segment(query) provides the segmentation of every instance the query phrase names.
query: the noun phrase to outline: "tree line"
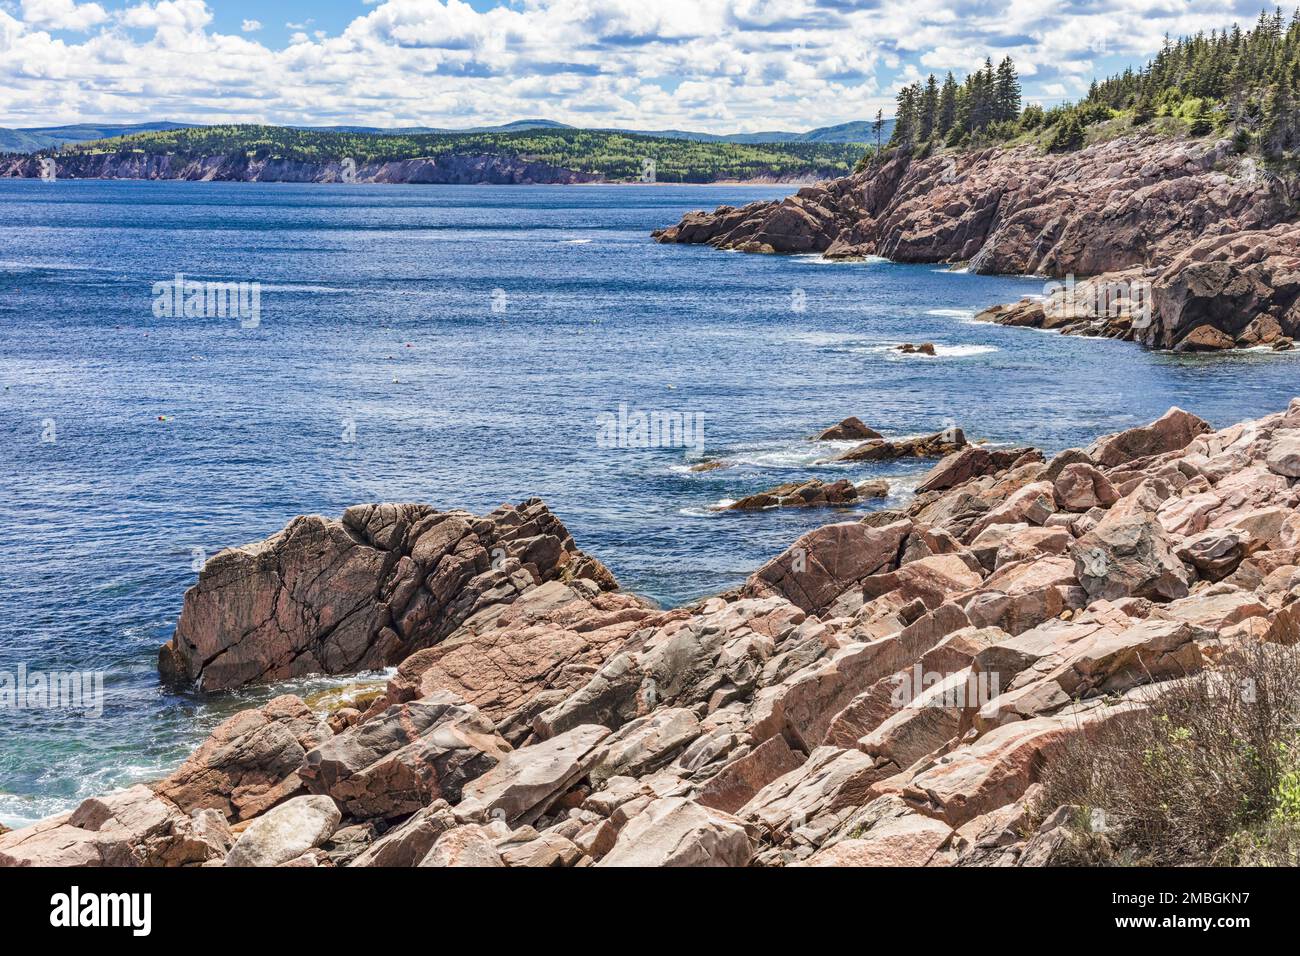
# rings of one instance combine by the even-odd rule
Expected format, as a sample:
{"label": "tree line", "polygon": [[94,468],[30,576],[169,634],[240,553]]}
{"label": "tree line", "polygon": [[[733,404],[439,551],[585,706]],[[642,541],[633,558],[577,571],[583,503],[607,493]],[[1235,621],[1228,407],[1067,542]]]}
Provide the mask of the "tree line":
{"label": "tree line", "polygon": [[915,146],[933,143],[956,147],[971,145],[981,141],[1006,139],[1018,133],[1017,123],[1021,114],[1022,89],[1014,62],[1008,55],[995,68],[991,60],[986,57],[984,67],[971,73],[959,84],[950,70],[942,83],[932,73],[924,83],[919,81],[903,88],[897,95],[896,123],[890,146]]}
{"label": "tree line", "polygon": [[1162,116],[1174,116],[1185,122],[1191,135],[1225,134],[1232,137],[1241,151],[1256,150],[1274,159],[1300,149],[1300,8],[1288,20],[1279,6],[1273,13],[1261,12],[1253,28],[1243,31],[1239,26],[1172,41],[1166,36],[1163,48],[1147,65],[1093,84],[1086,98],[1074,108],[1083,124],[1128,111],[1135,125],[1144,125]]}
{"label": "tree line", "polygon": [[[1270,160],[1300,162],[1300,8],[1288,19],[1280,7],[1260,14],[1252,28],[1234,27],[1175,40],[1166,37],[1163,48],[1145,65],[1093,83],[1084,99],[1045,109],[1035,103],[1021,107],[1021,89],[1014,62],[1008,56],[995,68],[990,60],[959,83],[950,71],[941,83],[934,75],[903,88],[897,96],[897,122],[889,146],[925,150],[934,145],[954,147],[979,146],[1021,138],[1040,140],[1049,152],[1063,152],[1081,148],[1087,140],[1089,127],[1116,120],[1123,121],[1116,129],[1156,127],[1167,133],[1196,136],[1221,135],[1231,138],[1239,152],[1255,152]],[[874,128],[882,129],[881,113]]]}

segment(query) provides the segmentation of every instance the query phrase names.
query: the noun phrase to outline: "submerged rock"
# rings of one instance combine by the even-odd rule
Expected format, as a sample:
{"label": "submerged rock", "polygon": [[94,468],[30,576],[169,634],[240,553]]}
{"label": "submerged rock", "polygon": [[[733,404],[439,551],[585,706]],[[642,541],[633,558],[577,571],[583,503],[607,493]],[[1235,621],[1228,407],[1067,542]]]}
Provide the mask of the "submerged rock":
{"label": "submerged rock", "polygon": [[843,440],[855,440],[859,441],[879,438],[883,437],[880,433],[866,425],[858,417],[850,416],[839,423],[827,429],[815,436],[814,440],[822,441]]}
{"label": "submerged rock", "polygon": [[810,479],[806,481],[787,483],[757,494],[747,496],[725,506],[724,510],[761,510],[771,508],[838,506],[853,505],[863,500],[886,497],[889,490],[888,482],[882,479],[863,482],[856,484],[846,479],[828,483],[818,479]]}

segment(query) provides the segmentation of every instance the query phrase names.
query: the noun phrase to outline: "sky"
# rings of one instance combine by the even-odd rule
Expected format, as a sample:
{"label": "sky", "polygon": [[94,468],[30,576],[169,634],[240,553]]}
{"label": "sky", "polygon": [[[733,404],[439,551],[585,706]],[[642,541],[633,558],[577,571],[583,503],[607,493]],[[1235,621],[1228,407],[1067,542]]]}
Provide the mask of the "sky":
{"label": "sky", "polygon": [[931,72],[963,75],[989,58],[1014,57],[1028,101],[1049,104],[1081,96],[1091,80],[1143,62],[1159,48],[1166,33],[1177,36],[1255,21],[1260,0],[278,0],[258,3],[247,0],[0,0],[0,126],[17,127],[83,122],[261,122],[278,124],[461,127],[542,118],[588,127],[675,128],[719,133],[806,129],[891,114],[897,89]]}

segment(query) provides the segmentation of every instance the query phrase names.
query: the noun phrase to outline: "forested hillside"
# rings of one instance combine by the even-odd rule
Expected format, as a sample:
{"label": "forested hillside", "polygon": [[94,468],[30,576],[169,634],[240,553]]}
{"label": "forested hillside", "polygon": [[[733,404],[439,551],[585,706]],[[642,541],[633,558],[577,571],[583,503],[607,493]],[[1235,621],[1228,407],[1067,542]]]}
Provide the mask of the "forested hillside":
{"label": "forested hillside", "polygon": [[1126,112],[1138,126],[1160,117],[1174,117],[1186,123],[1192,136],[1220,133],[1232,136],[1243,151],[1253,149],[1275,159],[1300,148],[1300,105],[1296,99],[1300,83],[1300,9],[1287,20],[1279,7],[1273,14],[1262,13],[1253,28],[1245,31],[1238,27],[1171,41],[1145,66],[1094,84],[1087,97],[1074,109],[1082,126]]}
{"label": "forested hillside", "polygon": [[1047,108],[1034,104],[1021,108],[1021,89],[1014,64],[1008,56],[996,68],[991,61],[959,82],[950,72],[941,83],[935,75],[901,90],[897,98],[897,124],[889,145],[925,151],[933,147],[975,147],[1001,143],[1037,142],[1050,152],[1069,152],[1092,140],[1135,130],[1150,130],[1173,136],[1223,136],[1231,138],[1240,153],[1256,153],[1271,162],[1294,164],[1300,151],[1300,9],[1289,18],[1279,9],[1261,13],[1253,28],[1214,31],[1176,40],[1166,39],[1163,49],[1144,66],[1094,83],[1082,101]]}
{"label": "forested hillside", "polygon": [[655,180],[663,182],[705,182],[736,179],[823,177],[846,174],[863,151],[861,144],[817,143],[746,144],[668,139],[613,132],[572,129],[537,129],[500,133],[444,134],[399,134],[309,130],[257,125],[228,125],[145,133],[80,144],[65,149],[62,155],[120,153],[169,154],[182,157],[243,156],[307,162],[330,162],[350,158],[358,164],[455,155],[491,155],[517,157],[600,176],[612,181],[634,181],[643,177],[652,161]]}

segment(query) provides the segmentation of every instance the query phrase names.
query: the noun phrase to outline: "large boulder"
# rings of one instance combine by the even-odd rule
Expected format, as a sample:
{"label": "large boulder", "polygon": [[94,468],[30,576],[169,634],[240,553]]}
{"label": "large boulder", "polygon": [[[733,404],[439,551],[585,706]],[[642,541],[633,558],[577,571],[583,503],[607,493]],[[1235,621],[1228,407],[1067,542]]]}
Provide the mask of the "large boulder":
{"label": "large boulder", "polygon": [[842,594],[871,575],[896,568],[901,546],[911,531],[911,522],[903,521],[877,527],[856,523],[843,523],[828,525],[805,534],[790,548],[755,572],[745,584],[743,594],[758,597],[779,595],[806,611],[815,612],[826,609]]}
{"label": "large boulder", "polygon": [[227,867],[271,867],[287,864],[326,842],[337,829],[341,819],[341,813],[332,799],[322,796],[304,796],[294,798],[276,807],[254,820],[240,835],[224,861]]}
{"label": "large boulder", "polygon": [[418,863],[418,867],[432,867],[436,868],[451,867],[500,868],[506,865],[497,849],[497,843],[501,836],[495,830],[495,826],[485,826],[471,824],[452,829],[442,834],[423,859]]}
{"label": "large boulder", "polygon": [[186,811],[217,809],[230,821],[240,821],[258,815],[283,800],[302,792],[303,786],[298,773],[307,752],[331,738],[331,731],[299,697],[288,695],[277,697],[260,708],[240,712],[222,722],[181,767],[153,787],[156,793]]}
{"label": "large boulder", "polygon": [[63,867],[95,867],[176,866],[204,862],[223,857],[228,833],[203,816],[208,811],[197,811],[193,817],[185,814],[145,786],[139,785],[81,803],[75,811],[0,835],[0,867],[18,866]]}
{"label": "large boulder", "polygon": [[438,800],[422,809],[375,841],[348,864],[355,867],[409,868],[417,866],[426,856],[441,836],[459,825],[446,801]]}
{"label": "large boulder", "polygon": [[994,466],[994,458],[987,450],[978,446],[968,446],[943,458],[925,477],[916,488],[917,494],[950,489],[974,478],[988,473]]}
{"label": "large boulder", "polygon": [[1144,482],[1121,502],[1115,505],[1095,527],[1071,545],[1076,577],[1091,599],[1148,598],[1155,600],[1172,600],[1186,596],[1189,591],[1190,576],[1186,566],[1175,556],[1171,539],[1156,516],[1160,502],[1154,488]]}
{"label": "large boulder", "polygon": [[888,493],[888,485],[885,481],[866,482],[856,485],[845,478],[829,483],[816,478],[803,481],[789,482],[755,494],[746,496],[724,506],[724,510],[747,511],[775,508],[844,506],[854,505],[865,499],[885,497]]}
{"label": "large boulder", "polygon": [[513,601],[522,592],[547,580],[587,577],[606,590],[617,586],[605,567],[578,551],[564,526],[540,500],[532,499],[517,508],[507,505],[483,517],[416,504],[359,505],[348,509],[340,521],[314,516],[296,517],[283,531],[259,543],[220,552],[208,561],[186,596],[174,636],[160,652],[159,667],[164,679],[213,691],[319,673],[336,674],[394,665],[413,652],[439,642],[470,616],[490,604]]}
{"label": "large boulder", "polygon": [[837,424],[826,429],[815,436],[814,440],[823,441],[849,440],[860,441],[882,438],[881,434],[861,421],[857,416],[850,416]]}
{"label": "large boulder", "polygon": [[1250,229],[1203,237],[1173,258],[1153,282],[1155,321],[1138,331],[1137,338],[1147,345],[1184,351],[1218,350],[1242,346],[1249,347],[1286,345],[1300,330],[1300,317],[1292,314],[1300,292],[1300,224],[1290,223],[1267,229]]}
{"label": "large boulder", "polygon": [[817,852],[802,865],[817,867],[918,867],[927,865],[950,839],[954,831],[951,827],[939,820],[912,813],[883,820],[858,836],[839,841]]}
{"label": "large boulder", "polygon": [[589,679],[591,669],[601,666],[636,630],[651,623],[658,615],[645,601],[630,594],[599,592],[588,581],[566,583],[556,580],[527,591],[511,604],[493,604],[472,616],[438,645],[418,651],[401,663],[383,701],[371,710],[445,691],[457,694],[496,723],[498,732],[513,744],[527,738],[534,715]]}
{"label": "large boulder", "polygon": [[1098,439],[1087,451],[1093,461],[1104,467],[1119,465],[1130,461],[1184,449],[1196,438],[1212,431],[1212,427],[1202,419],[1175,406],[1152,423]]}
{"label": "large boulder", "polygon": [[463,791],[463,800],[455,809],[458,817],[467,821],[487,819],[503,821],[511,826],[530,824],[549,810],[552,801],[585,776],[598,757],[597,747],[611,732],[601,725],[580,725],[548,740],[520,748],[507,755],[492,770],[468,784]]}
{"label": "large boulder", "polygon": [[1057,504],[1063,509],[1070,512],[1086,512],[1094,508],[1108,508],[1117,502],[1120,496],[1106,476],[1096,468],[1086,463],[1067,464],[1055,479],[1053,487]]}

